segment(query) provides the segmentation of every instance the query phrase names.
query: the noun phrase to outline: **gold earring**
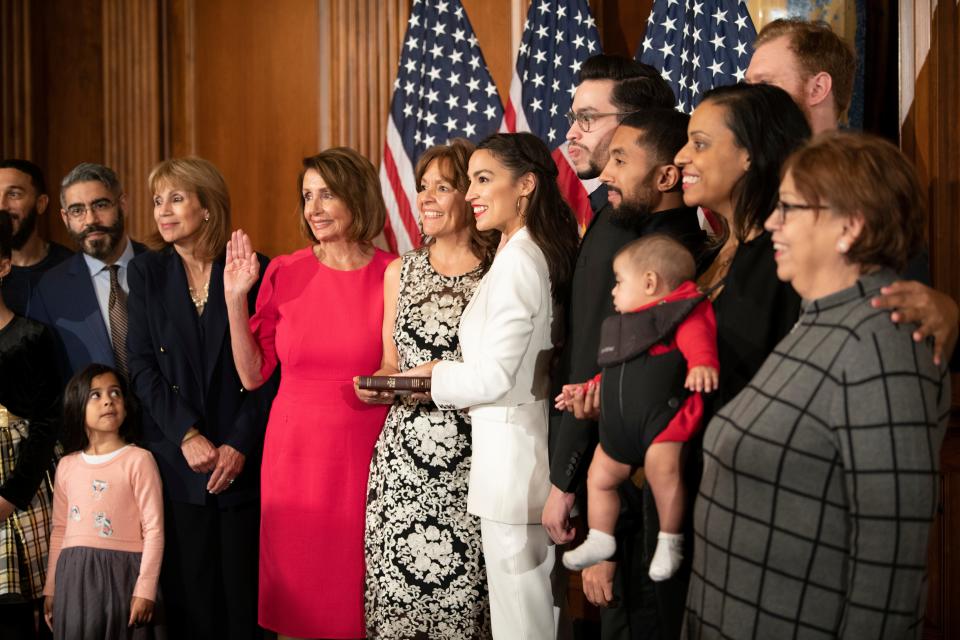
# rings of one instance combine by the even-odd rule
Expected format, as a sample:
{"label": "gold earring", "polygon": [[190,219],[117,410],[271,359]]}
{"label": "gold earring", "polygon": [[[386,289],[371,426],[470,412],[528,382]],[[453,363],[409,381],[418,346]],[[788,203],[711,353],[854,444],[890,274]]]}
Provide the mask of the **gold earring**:
{"label": "gold earring", "polygon": [[527,196],[522,195],[518,197],[516,207],[517,215],[522,219],[520,220],[525,220],[525,211],[522,209],[521,204],[522,200]]}

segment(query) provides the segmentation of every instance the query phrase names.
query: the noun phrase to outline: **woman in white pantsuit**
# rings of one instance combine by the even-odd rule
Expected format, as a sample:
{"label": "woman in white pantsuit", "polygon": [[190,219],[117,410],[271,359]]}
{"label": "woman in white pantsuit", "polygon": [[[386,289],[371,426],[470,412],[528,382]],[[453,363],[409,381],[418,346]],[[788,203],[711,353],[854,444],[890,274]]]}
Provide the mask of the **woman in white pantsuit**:
{"label": "woman in white pantsuit", "polygon": [[498,229],[503,238],[496,257],[462,316],[459,331],[463,362],[432,362],[407,372],[411,375],[432,375],[431,396],[440,408],[469,408],[472,424],[472,460],[467,511],[481,518],[481,535],[487,570],[494,637],[516,639],[553,638],[554,620],[550,574],[554,561],[554,549],[539,519],[550,488],[547,448],[548,376],[556,320],[572,275],[578,240],[575,217],[558,192],[556,166],[546,146],[535,135],[523,134],[495,134],[481,143],[469,160],[470,188],[466,197],[472,206],[479,230]]}

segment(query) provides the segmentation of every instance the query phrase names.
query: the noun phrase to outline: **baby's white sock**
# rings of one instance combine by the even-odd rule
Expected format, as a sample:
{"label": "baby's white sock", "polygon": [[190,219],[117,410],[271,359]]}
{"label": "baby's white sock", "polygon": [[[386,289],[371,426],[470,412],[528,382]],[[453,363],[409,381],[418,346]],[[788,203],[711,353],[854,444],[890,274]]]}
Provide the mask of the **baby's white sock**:
{"label": "baby's white sock", "polygon": [[562,560],[564,566],[571,570],[580,570],[613,556],[616,550],[616,544],[614,536],[598,530],[590,529],[587,537],[583,543],[575,549],[564,553]]}
{"label": "baby's white sock", "polygon": [[656,582],[667,580],[677,571],[683,561],[683,534],[675,534],[667,533],[660,531],[658,535],[658,543],[652,560],[650,564],[649,577]]}

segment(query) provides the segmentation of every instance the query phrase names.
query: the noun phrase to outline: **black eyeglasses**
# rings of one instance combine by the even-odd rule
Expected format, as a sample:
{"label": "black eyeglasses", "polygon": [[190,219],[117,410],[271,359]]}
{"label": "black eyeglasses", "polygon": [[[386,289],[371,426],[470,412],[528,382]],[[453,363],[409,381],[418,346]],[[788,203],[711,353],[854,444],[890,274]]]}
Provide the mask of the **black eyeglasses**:
{"label": "black eyeglasses", "polygon": [[89,209],[96,215],[109,211],[115,206],[114,202],[108,199],[99,199],[88,205],[82,204],[75,204],[67,207],[66,214],[73,219],[79,219],[83,217]]}
{"label": "black eyeglasses", "polygon": [[791,211],[800,210],[810,210],[817,211],[826,209],[830,206],[822,205],[816,205],[804,203],[790,203],[779,200],[772,211],[778,215],[778,223],[781,225],[785,224],[788,215]]}
{"label": "black eyeglasses", "polygon": [[592,125],[595,120],[605,117],[614,116],[626,116],[637,112],[609,112],[605,113],[585,112],[575,112],[571,110],[565,115],[571,127],[575,121],[584,133],[589,132]]}

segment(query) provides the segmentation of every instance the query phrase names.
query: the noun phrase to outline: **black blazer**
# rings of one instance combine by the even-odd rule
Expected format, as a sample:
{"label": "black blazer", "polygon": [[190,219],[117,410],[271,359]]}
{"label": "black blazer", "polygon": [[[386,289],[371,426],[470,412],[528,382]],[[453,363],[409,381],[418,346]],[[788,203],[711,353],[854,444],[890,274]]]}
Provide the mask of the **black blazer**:
{"label": "black blazer", "polygon": [[[53,330],[57,342],[59,367],[64,384],[75,373],[93,362],[115,367],[114,355],[108,331],[97,299],[90,273],[82,252],[78,252],[69,259],[49,270],[41,279],[35,288],[27,310],[28,317],[47,325]],[[138,255],[146,251],[146,247],[131,240],[134,253]]]}
{"label": "black blazer", "polygon": [[[183,261],[171,247],[161,251],[143,253],[132,262],[128,275],[130,290],[128,301],[129,328],[128,333],[129,365],[133,387],[150,419],[144,421],[144,443],[156,456],[167,497],[174,501],[202,505],[214,500],[222,507],[258,499],[260,462],[264,430],[275,388],[275,378],[254,392],[244,391],[234,365],[223,286],[224,258],[214,261],[211,273],[208,300],[202,316],[198,317],[190,296]],[[205,492],[209,474],[196,474],[188,466],[180,448],[182,437],[194,426],[216,446],[226,443],[246,455],[244,470],[232,485],[218,497]],[[259,282],[248,295],[248,307],[253,313]],[[269,260],[259,256],[262,275]]]}
{"label": "black blazer", "polygon": [[[602,321],[615,313],[611,293],[615,280],[612,268],[613,257],[620,248],[636,238],[653,233],[663,233],[675,237],[690,249],[701,266],[707,236],[699,226],[696,209],[677,209],[651,214],[629,228],[611,221],[612,208],[606,203],[607,188],[603,186],[591,193],[591,204],[596,212],[581,242],[574,273],[566,316],[566,333],[551,397],[555,397],[563,384],[585,382],[601,370],[596,362]],[[578,420],[570,412],[558,412],[552,409],[550,420],[550,482],[565,492],[575,492],[584,481],[598,438],[597,422]]]}

